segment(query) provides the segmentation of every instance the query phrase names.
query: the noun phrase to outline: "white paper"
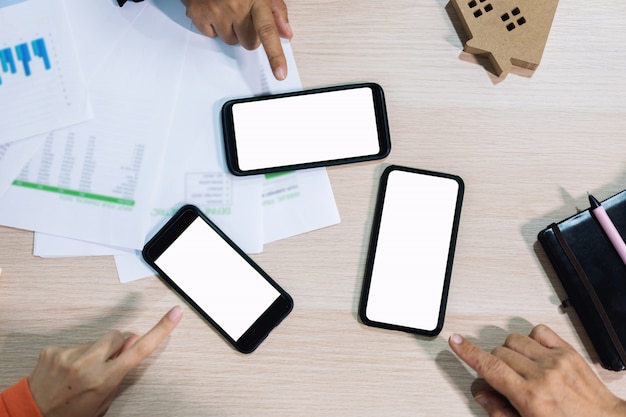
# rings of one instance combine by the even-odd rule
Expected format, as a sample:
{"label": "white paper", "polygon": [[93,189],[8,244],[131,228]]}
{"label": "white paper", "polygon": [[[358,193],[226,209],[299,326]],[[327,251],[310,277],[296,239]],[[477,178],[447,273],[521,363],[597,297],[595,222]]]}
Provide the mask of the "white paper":
{"label": "white paper", "polygon": [[91,80],[104,63],[108,61],[120,42],[125,42],[132,34],[131,29],[135,21],[149,2],[128,2],[122,7],[117,6],[114,0],[96,1],[72,0],[65,0],[68,17],[75,36],[75,41],[82,69],[86,79]]}
{"label": "white paper", "polygon": [[327,173],[326,168],[318,168],[314,169],[294,171],[289,173],[269,176],[264,185],[263,198],[264,242],[268,243],[295,235],[307,232],[339,223],[340,219]]}
{"label": "white paper", "polygon": [[[240,178],[228,173],[224,160],[220,119],[221,105],[228,99],[265,93],[299,90],[301,86],[289,42],[282,43],[289,65],[289,77],[281,82],[274,79],[263,50],[247,51],[240,46],[229,46],[218,39],[212,39],[199,34],[185,15],[185,8],[180,2],[146,1],[143,9],[127,14],[115,14],[118,29],[125,32],[124,39],[136,32],[135,25],[147,21],[146,16],[158,15],[155,25],[161,33],[155,41],[165,56],[168,47],[175,47],[183,66],[162,78],[175,86],[176,92],[171,100],[165,100],[169,106],[168,124],[161,156],[158,168],[150,173],[150,181],[143,187],[153,191],[151,197],[145,195],[149,208],[142,218],[137,219],[143,229],[140,246],[184,203],[197,205],[232,239],[248,254],[262,251],[263,243],[337,223],[339,219],[325,169],[312,170],[289,174],[283,178],[259,176]],[[124,249],[117,234],[103,246],[65,238],[69,233],[52,233],[58,236],[35,233],[35,255],[42,256],[114,255],[120,281],[127,282],[155,274],[142,261],[138,251]],[[289,186],[298,188],[298,199],[285,192],[271,208],[264,206],[262,195],[267,184],[278,186],[288,179]],[[95,55],[89,68],[99,68],[90,80],[94,83],[113,58],[120,59],[116,49],[105,63],[97,63]],[[162,38],[184,40],[182,44],[162,43]],[[137,136],[146,135],[150,128],[135,131]],[[150,39],[142,39],[143,46],[150,49]],[[148,114],[141,105],[134,114]],[[100,97],[106,96],[100,87],[94,86]],[[111,222],[115,229],[126,226]],[[161,128],[160,120],[153,117],[153,121]],[[123,149],[134,141],[126,137],[127,142]],[[94,42],[98,42],[98,35],[92,35]],[[81,6],[85,13],[92,9]],[[268,233],[268,227],[277,229]]]}
{"label": "white paper", "polygon": [[263,92],[261,85],[250,87],[249,81],[237,67],[248,66],[256,68],[256,74],[261,74],[262,70],[257,53],[247,53],[240,47],[228,47],[218,39],[209,38],[192,31],[191,21],[182,19],[186,10],[182,4],[178,4],[178,9],[172,6],[167,10],[179,24],[170,25],[167,30],[181,32],[186,38],[184,61],[180,77],[169,137],[150,220],[152,227],[170,216],[182,203],[195,204],[247,253],[262,252],[263,237],[260,201],[262,178],[236,178],[227,172],[223,159],[223,147],[221,143],[220,106],[231,95],[249,95]]}
{"label": "white paper", "polygon": [[0,224],[92,242],[138,250],[143,246],[156,185],[154,180],[160,171],[167,138],[171,112],[181,66],[185,36],[179,33],[164,34],[161,28],[171,24],[171,20],[154,7],[146,7],[139,16],[107,60],[90,80],[95,116],[94,120],[74,127],[56,131],[48,136],[43,148],[25,168],[0,200]]}
{"label": "white paper", "polygon": [[44,138],[38,136],[5,144],[0,144],[0,197],[4,194],[20,171],[35,153],[39,150],[43,143]]}
{"label": "white paper", "polygon": [[50,258],[82,256],[114,256],[120,282],[125,283],[154,275],[154,272],[142,259],[139,251],[118,248],[72,239],[40,233],[35,233],[34,238],[33,252],[35,256]]}
{"label": "white paper", "polygon": [[[198,206],[230,237],[248,253],[260,252],[268,234],[267,228],[276,228],[276,232],[268,232],[272,240],[301,233],[338,222],[338,214],[325,169],[309,171],[305,173],[287,176],[295,180],[302,197],[283,204],[278,204],[272,209],[262,208],[261,189],[256,189],[252,197],[257,200],[232,204],[232,198],[212,201],[202,201],[202,190],[195,194],[201,199],[196,200],[192,191],[196,183],[193,179],[211,174],[233,189],[228,193],[239,198],[243,185],[251,181],[260,187],[277,180],[267,180],[264,176],[236,177],[228,173],[225,162],[220,117],[222,104],[231,98],[298,90],[301,86],[290,44],[285,41],[283,47],[288,60],[289,74],[286,80],[280,82],[274,79],[263,48],[248,52],[241,46],[230,47],[218,39],[212,39],[193,31],[189,31],[185,58],[170,138],[161,180],[161,192],[157,198],[157,209],[170,207],[181,200]],[[264,222],[264,216],[269,214],[270,222]],[[291,216],[296,221],[283,221]],[[256,247],[252,241],[253,237],[257,242]],[[282,221],[273,221],[282,217]]]}
{"label": "white paper", "polygon": [[138,252],[124,256],[116,255],[114,258],[117,270],[118,270],[118,276],[121,283],[128,283],[143,278],[154,276],[155,272],[145,263]]}
{"label": "white paper", "polygon": [[73,38],[65,11],[65,3],[61,0],[45,0],[9,1],[0,1],[0,27],[2,31],[0,38],[0,144],[12,142],[88,120],[91,116],[87,91],[79,63]]}
{"label": "white paper", "polygon": [[134,254],[134,251],[126,249],[118,248],[72,239],[50,235],[38,232],[34,234],[33,255],[49,258],[77,256],[74,254],[80,254],[80,256],[99,256],[122,255]]}
{"label": "white paper", "polygon": [[[98,2],[87,2],[80,0],[65,0],[68,17],[72,24],[72,30],[81,66],[86,78],[89,79],[106,60],[118,42],[122,41],[133,22],[143,9],[146,3],[136,3],[132,2],[122,8],[113,6],[106,1]],[[5,192],[24,166],[33,156],[42,145],[48,133],[5,144],[0,146],[0,197]],[[0,8],[3,4],[16,3],[12,0],[0,1]],[[92,16],[98,16],[95,20]],[[66,30],[67,26],[62,29]]]}

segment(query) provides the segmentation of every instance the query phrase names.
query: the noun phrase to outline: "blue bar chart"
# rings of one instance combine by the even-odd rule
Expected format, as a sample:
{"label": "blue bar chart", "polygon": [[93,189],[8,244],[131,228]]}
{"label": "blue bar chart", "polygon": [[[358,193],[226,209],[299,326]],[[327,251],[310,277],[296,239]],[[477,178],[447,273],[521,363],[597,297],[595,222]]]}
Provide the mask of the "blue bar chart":
{"label": "blue bar chart", "polygon": [[90,117],[89,98],[78,57],[76,42],[66,13],[65,0],[0,0],[0,144],[7,143],[45,133],[86,120]]}
{"label": "blue bar chart", "polygon": [[2,74],[0,74],[0,87],[3,83],[3,77],[6,74],[29,77],[33,75],[33,71],[47,71],[51,69],[51,64],[44,38],[37,38],[28,43],[20,43],[12,47],[6,47],[0,50],[0,65],[2,69]]}

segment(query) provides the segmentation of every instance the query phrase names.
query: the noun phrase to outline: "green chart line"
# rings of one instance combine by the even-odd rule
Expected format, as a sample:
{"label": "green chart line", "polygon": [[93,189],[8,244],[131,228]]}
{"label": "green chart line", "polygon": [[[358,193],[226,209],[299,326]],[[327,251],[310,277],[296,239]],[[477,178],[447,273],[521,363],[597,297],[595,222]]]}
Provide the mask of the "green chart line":
{"label": "green chart line", "polygon": [[51,192],[71,196],[78,197],[100,201],[128,206],[134,206],[135,202],[134,200],[119,198],[73,190],[64,188],[28,182],[19,180],[15,180],[12,184],[16,186]]}

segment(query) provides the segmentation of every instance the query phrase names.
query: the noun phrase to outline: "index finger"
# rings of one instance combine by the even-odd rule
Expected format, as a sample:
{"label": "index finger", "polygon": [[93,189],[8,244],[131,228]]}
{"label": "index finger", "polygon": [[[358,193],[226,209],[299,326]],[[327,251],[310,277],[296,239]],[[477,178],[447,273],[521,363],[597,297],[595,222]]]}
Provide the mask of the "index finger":
{"label": "index finger", "polygon": [[119,364],[128,371],[135,367],[155,350],[158,345],[172,332],[182,317],[182,310],[178,305],[163,316],[159,322],[149,331],[140,338],[131,346],[120,354],[114,361]]}
{"label": "index finger", "polygon": [[273,73],[276,79],[283,80],[287,77],[287,68],[286,59],[283,51],[279,32],[271,9],[263,6],[259,6],[255,4],[252,8],[251,13],[253,24],[266,53]]}
{"label": "index finger", "polygon": [[510,396],[520,391],[519,387],[524,381],[522,377],[503,361],[499,358],[483,350],[459,335],[455,334],[449,338],[449,345],[458,357],[466,363],[480,375],[484,378],[486,382],[496,390],[511,400]]}

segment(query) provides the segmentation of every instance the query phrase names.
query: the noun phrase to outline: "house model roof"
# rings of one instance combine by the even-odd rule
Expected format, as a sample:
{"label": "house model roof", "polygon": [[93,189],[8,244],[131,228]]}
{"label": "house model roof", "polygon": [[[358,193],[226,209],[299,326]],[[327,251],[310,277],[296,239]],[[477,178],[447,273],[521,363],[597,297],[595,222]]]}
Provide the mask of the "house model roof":
{"label": "house model roof", "polygon": [[465,45],[464,50],[469,53],[488,57],[498,76],[505,76],[511,69],[513,65],[533,70],[537,68],[541,60],[559,0],[450,0],[458,15],[469,38]]}

